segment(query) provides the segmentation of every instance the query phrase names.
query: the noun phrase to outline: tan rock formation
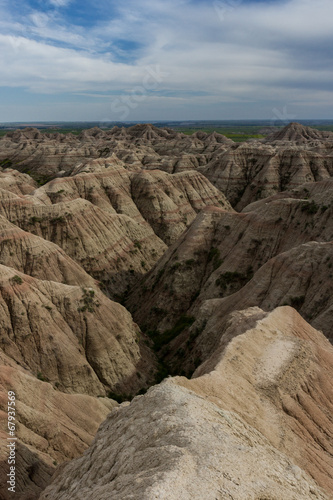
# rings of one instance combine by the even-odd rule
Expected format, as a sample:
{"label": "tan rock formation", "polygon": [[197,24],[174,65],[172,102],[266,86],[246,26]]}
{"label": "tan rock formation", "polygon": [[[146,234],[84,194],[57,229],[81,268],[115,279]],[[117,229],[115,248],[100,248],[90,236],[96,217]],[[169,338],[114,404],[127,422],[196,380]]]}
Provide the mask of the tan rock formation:
{"label": "tan rock formation", "polygon": [[12,493],[8,492],[7,477],[8,469],[8,444],[7,413],[8,391],[14,391],[16,399],[15,411],[16,435],[16,490],[15,497],[24,500],[38,498],[40,493],[48,484],[57,464],[80,456],[91,443],[100,423],[104,420],[111,409],[118,404],[107,398],[95,398],[81,394],[65,394],[53,388],[51,384],[37,379],[6,356],[0,350],[0,405],[1,427],[0,462],[0,497],[6,500],[13,497]]}
{"label": "tan rock formation", "polygon": [[137,279],[150,269],[166,249],[166,245],[161,240],[169,244],[175,241],[178,237],[190,224],[200,210],[209,205],[222,206],[227,210],[233,211],[224,195],[211,185],[203,175],[193,171],[173,175],[158,171],[141,171],[137,173],[128,171],[121,165],[108,160],[94,160],[74,176],[54,180],[37,190],[32,195],[24,196],[5,190],[0,191],[0,213],[10,221],[24,230],[54,243],[62,248],[66,254],[83,267],[85,271],[100,281],[111,296],[119,299],[122,295]]}
{"label": "tan rock formation", "polygon": [[69,177],[53,180],[35,192],[35,197],[45,203],[49,200],[53,203],[57,203],[82,198],[86,199],[100,208],[115,214],[124,214],[141,223],[148,222],[158,236],[168,244],[174,242],[177,238],[189,225],[201,209],[208,205],[222,206],[228,210],[232,210],[224,195],[211,185],[209,181],[201,174],[192,170],[173,175],[157,170],[141,170],[134,172],[125,169],[123,165],[113,163],[113,159],[108,158],[104,160],[95,160],[83,166],[78,173]]}
{"label": "tan rock formation", "polygon": [[75,262],[58,246],[28,232],[22,230],[0,215],[0,264],[5,266],[12,267],[21,272],[40,279],[55,281],[69,285],[88,286],[96,286],[96,282]]}
{"label": "tan rock formation", "polygon": [[41,281],[22,274],[11,268],[0,266],[0,336],[0,345],[4,353],[16,362],[40,378],[49,380],[53,385],[67,392],[77,392],[97,396],[106,394],[111,390],[115,392],[134,393],[144,386],[152,376],[150,372],[154,362],[147,349],[140,341],[140,330],[133,322],[129,313],[120,305],[111,301],[103,294],[96,289],[65,285],[49,281]]}
{"label": "tan rock formation", "polygon": [[36,129],[27,129],[8,133],[4,138],[0,139],[0,161],[6,166],[13,165],[21,171],[30,172],[40,184],[52,178],[79,172],[89,164],[89,169],[96,168],[101,159],[109,159],[113,165],[124,166],[132,171],[161,169],[169,173],[174,173],[198,169],[220,190],[225,194],[230,202],[239,209],[253,201],[264,198],[282,190],[296,187],[305,182],[318,181],[329,177],[333,174],[332,133],[321,132],[298,124],[291,124],[262,141],[255,141],[238,144],[217,133],[207,134],[199,131],[190,136],[168,129],[161,129],[148,124],[144,124],[126,128],[115,127],[111,130],[101,130],[97,128],[84,131],[76,137],[71,134],[42,134]]}
{"label": "tan rock formation", "polygon": [[307,182],[320,181],[330,178],[333,173],[332,152],[333,142],[330,149],[312,148],[308,145],[296,145],[289,142],[281,144],[270,143],[264,144],[258,142],[250,143],[245,142],[233,146],[219,155],[215,155],[211,161],[199,169],[213,184],[225,194],[227,198],[238,210],[242,210],[246,205],[256,200],[265,198],[278,192],[297,187]]}
{"label": "tan rock formation", "polygon": [[[182,314],[195,315],[198,305],[204,300],[228,296],[240,290],[267,261],[292,249],[291,259],[298,260],[297,255],[301,255],[300,261],[304,267],[302,274],[308,281],[301,286],[298,280],[293,280],[295,288],[293,294],[286,294],[289,285],[288,272],[279,272],[286,285],[279,281],[278,275],[270,287],[274,300],[267,301],[264,307],[273,308],[286,302],[290,304],[290,298],[307,295],[313,298],[303,310],[306,319],[313,321],[324,311],[316,306],[316,302],[324,304],[327,314],[330,309],[330,280],[326,280],[330,273],[331,245],[323,245],[320,250],[305,252],[301,245],[315,240],[321,243],[332,241],[333,235],[332,217],[333,185],[332,179],[318,183],[307,184],[301,187],[249,205],[242,213],[228,212],[214,207],[204,209],[197,217],[190,227],[179,239],[176,244],[170,247],[151,272],[146,275],[139,286],[131,293],[127,303],[137,322],[145,329],[164,331],[173,327]],[[247,306],[262,305],[259,296],[252,291],[246,296]],[[326,335],[330,336],[330,324],[326,324],[327,318],[322,324],[314,323],[317,327],[325,330]],[[272,271],[266,267],[264,271],[268,280]],[[327,262],[319,272],[320,261]],[[318,275],[318,281],[310,279]],[[286,265],[291,272],[290,264]],[[313,256],[317,252],[318,258]],[[275,300],[279,296],[281,301]]]}
{"label": "tan rock formation", "polygon": [[8,168],[0,172],[0,188],[14,193],[20,195],[32,194],[37,187],[37,184],[29,175],[20,173],[18,170]]}
{"label": "tan rock formation", "polygon": [[281,130],[275,132],[267,137],[266,140],[268,142],[281,141],[288,141],[305,144],[314,141],[327,141],[325,140],[333,141],[333,133],[328,131],[320,131],[294,122],[289,124]]}
{"label": "tan rock formation", "polygon": [[126,215],[112,214],[108,211],[102,210],[86,200],[79,198],[70,202],[62,202],[52,205],[35,204],[33,199],[28,200],[11,194],[7,195],[7,201],[3,195],[0,201],[0,213],[14,224],[29,232],[54,243],[62,248],[66,254],[79,264],[96,279],[101,280],[113,296],[120,296],[129,284],[134,282],[135,274],[144,274],[165,250],[166,246],[155,234],[147,223],[138,223]]}
{"label": "tan rock formation", "polygon": [[[146,500],[155,498],[176,499],[216,499],[233,498],[241,500],[273,498],[277,500],[320,499],[331,498],[333,473],[332,450],[332,418],[331,414],[332,380],[328,379],[333,357],[333,349],[326,339],[304,322],[296,312],[289,308],[283,308],[266,315],[258,310],[242,312],[234,335],[239,335],[229,345],[226,351],[218,354],[202,368],[200,373],[210,372],[192,380],[176,377],[150,389],[146,395],[134,399],[130,405],[114,410],[100,428],[90,449],[80,458],[71,462],[55,476],[51,484],[41,496],[39,500],[75,500],[84,497],[88,500],[121,499]],[[246,322],[259,315],[263,317],[249,328]]]}

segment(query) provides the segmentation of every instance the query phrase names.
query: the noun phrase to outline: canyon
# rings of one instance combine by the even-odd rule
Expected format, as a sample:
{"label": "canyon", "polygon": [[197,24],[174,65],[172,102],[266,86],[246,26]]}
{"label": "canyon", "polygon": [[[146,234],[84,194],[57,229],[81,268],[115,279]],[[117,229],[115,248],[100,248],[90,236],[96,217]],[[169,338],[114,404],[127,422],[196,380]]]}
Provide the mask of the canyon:
{"label": "canyon", "polygon": [[78,135],[42,132],[32,127],[9,132],[0,139],[0,408],[1,417],[0,474],[0,498],[8,500],[7,477],[6,419],[8,391],[16,392],[17,473],[16,496],[19,500],[195,499],[286,500],[333,498],[333,332],[333,134],[292,123],[263,138],[236,143],[218,133],[197,132],[191,135],[146,124],[104,130],[93,128]]}

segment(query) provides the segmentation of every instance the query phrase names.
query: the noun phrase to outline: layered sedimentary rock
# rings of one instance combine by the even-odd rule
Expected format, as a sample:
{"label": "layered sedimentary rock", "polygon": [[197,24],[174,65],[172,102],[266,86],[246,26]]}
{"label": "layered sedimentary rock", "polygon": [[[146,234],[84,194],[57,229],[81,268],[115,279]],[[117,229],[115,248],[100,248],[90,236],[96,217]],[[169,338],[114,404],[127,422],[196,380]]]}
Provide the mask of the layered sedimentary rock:
{"label": "layered sedimentary rock", "polygon": [[[252,279],[254,274],[271,259],[276,257],[278,262],[284,262],[287,258],[285,253],[294,249],[290,258],[296,260],[299,253],[304,281],[302,287],[299,280],[293,279],[293,290],[286,294],[292,279],[288,279],[288,271],[280,272],[281,282],[277,276],[270,285],[274,299],[266,302],[265,307],[273,308],[296,297],[314,297],[310,301],[305,303],[302,311],[310,321],[315,321],[324,311],[330,311],[331,281],[324,278],[331,275],[330,267],[332,258],[330,242],[333,238],[332,215],[333,180],[328,180],[317,183],[308,184],[293,191],[283,193],[250,205],[241,213],[229,212],[213,207],[207,208],[200,213],[190,227],[164,255],[151,272],[146,275],[139,286],[132,292],[127,303],[136,320],[145,329],[164,331],[173,327],[183,314],[193,315],[202,301],[215,298],[226,297],[238,291]],[[327,336],[331,335],[330,324],[315,323]],[[312,241],[328,244],[311,247],[305,252],[302,245]],[[261,305],[251,292],[246,297],[251,301],[248,305]],[[259,276],[271,276],[271,270],[267,266]],[[288,264],[290,275],[294,275],[299,271],[292,272]],[[322,307],[316,307],[316,302],[320,301]],[[313,275],[319,280],[311,280]],[[321,294],[317,289],[321,287]]]}
{"label": "layered sedimentary rock", "polygon": [[32,194],[38,186],[36,182],[28,175],[20,172],[18,170],[7,168],[3,171],[0,167],[0,183],[1,189],[3,189],[14,193],[20,195]]}
{"label": "layered sedimentary rock", "polygon": [[27,173],[32,173],[38,181],[42,182],[57,175],[67,174],[79,165],[95,159],[106,157],[113,153],[121,160],[133,167],[148,165],[152,169],[164,163],[170,156],[175,157],[168,164],[171,171],[193,168],[193,163],[187,163],[187,158],[182,155],[191,154],[207,154],[233,143],[232,141],[219,134],[195,134],[190,137],[170,129],[160,129],[147,124],[134,126],[126,129],[115,127],[107,132],[97,128],[84,131],[77,137],[70,134],[44,134],[33,128],[9,132],[4,138],[0,139],[0,166],[9,167],[13,166]]}
{"label": "layered sedimentary rock", "polygon": [[331,411],[332,383],[330,371],[333,355],[333,348],[323,336],[305,323],[292,308],[281,308],[267,315],[258,309],[244,311],[232,320],[230,337],[235,337],[224,351],[218,350],[212,359],[208,360],[193,380],[177,377],[149,390],[146,395],[134,399],[130,405],[114,410],[100,428],[90,449],[80,458],[71,462],[55,476],[51,484],[41,495],[41,499],[75,500],[80,498],[104,500],[108,498],[142,500],[156,498],[178,499],[227,498],[247,499],[272,498],[281,500],[312,499],[328,499],[332,488],[332,423]]}
{"label": "layered sedimentary rock", "polygon": [[130,172],[121,165],[104,160],[94,160],[73,176],[54,180],[27,196],[0,188],[0,214],[11,222],[22,229],[58,245],[72,259],[83,267],[85,271],[101,282],[111,297],[119,299],[136,280],[151,268],[166,249],[166,245],[174,242],[193,220],[201,209],[209,205],[222,206],[227,210],[233,211],[222,193],[212,186],[203,175],[194,171],[171,175],[158,170],[150,171]]}
{"label": "layered sedimentary rock", "polygon": [[56,281],[70,285],[89,286],[96,286],[95,280],[89,275],[58,246],[40,237],[34,235],[27,231],[24,231],[0,215],[0,264],[13,268],[25,274],[44,280]]}
{"label": "layered sedimentary rock", "polygon": [[26,231],[58,245],[63,249],[65,253],[84,268],[87,272],[107,286],[112,296],[121,295],[131,281],[135,278],[134,273],[143,274],[158,258],[167,247],[155,234],[147,223],[139,223],[126,215],[114,214],[101,209],[84,199],[79,198],[69,202],[62,202],[52,205],[45,205],[35,202],[35,199],[26,199],[7,192],[7,196],[1,196],[0,207],[1,214],[13,223]]}
{"label": "layered sedimentary rock", "polygon": [[326,141],[333,141],[333,133],[328,131],[320,131],[294,122],[291,123],[281,130],[269,135],[265,140],[267,142],[284,141],[288,141],[304,144],[308,144],[317,141],[321,142]]}
{"label": "layered sedimentary rock", "polygon": [[[39,380],[0,351],[0,411],[5,425],[7,409],[8,391],[15,392],[16,454],[16,490],[15,497],[24,500],[36,499],[49,482],[56,466],[64,461],[73,459],[81,455],[90,444],[99,426],[113,407],[118,404],[107,398],[96,398],[81,394],[65,394],[56,389],[49,383]],[[4,424],[1,429],[0,462],[0,496],[5,500],[12,498],[13,493],[9,492],[7,481],[8,465],[7,430]]]}
{"label": "layered sedimentary rock", "polygon": [[[41,499],[75,499],[229,498],[263,500],[329,499],[332,495],[332,348],[325,336],[332,340],[333,192],[333,136],[294,124],[263,140],[236,144],[219,134],[198,132],[190,136],[148,125],[102,130],[96,128],[82,132],[79,136],[41,133],[35,129],[12,132],[0,140],[0,381],[1,439],[6,440],[6,405],[8,389],[17,393],[17,417],[18,499],[36,500],[48,484],[56,466],[56,474]],[[6,447],[0,446],[0,494],[6,499]],[[183,375],[167,380],[131,402],[119,406],[106,396],[123,401],[143,392],[168,374]],[[91,448],[84,453],[101,422],[106,417]],[[133,316],[123,307],[107,297],[126,303]]]}
{"label": "layered sedimentary rock", "polygon": [[283,145],[266,144],[256,143],[244,143],[236,145],[221,154],[199,169],[214,185],[224,193],[233,206],[241,210],[248,204],[256,200],[265,198],[278,192],[297,187],[307,182],[320,181],[330,178],[333,173],[333,157],[332,152],[333,142],[329,151],[298,145],[288,142]]}
{"label": "layered sedimentary rock", "polygon": [[96,128],[82,132],[79,136],[59,134],[42,134],[36,129],[28,129],[8,133],[4,138],[0,139],[0,162],[4,167],[13,166],[22,171],[31,173],[38,182],[42,183],[57,176],[62,176],[77,172],[93,161],[97,163],[107,158],[114,164],[121,165],[132,171],[159,169],[169,173],[174,173],[198,169],[220,190],[225,194],[231,203],[241,209],[248,203],[307,182],[322,180],[331,176],[333,172],[333,148],[332,133],[319,131],[297,124],[291,124],[263,140],[236,144],[222,135],[215,133],[209,134],[198,132],[190,136],[168,129],[162,129],[146,124],[121,129],[117,127],[107,131]]}
{"label": "layered sedimentary rock", "polygon": [[112,163],[109,159],[92,161],[80,169],[73,176],[60,179],[56,179],[36,191],[35,197],[45,203],[56,203],[83,198],[102,209],[114,214],[123,214],[132,218],[139,223],[148,222],[158,236],[168,244],[173,243],[177,238],[189,225],[201,209],[209,205],[222,206],[231,211],[231,207],[222,193],[218,190],[201,174],[193,170],[173,175],[157,170],[143,170],[131,172],[122,165]]}
{"label": "layered sedimentary rock", "polygon": [[106,395],[109,391],[129,393],[138,391],[152,377],[151,372],[154,362],[147,349],[140,341],[140,330],[133,322],[129,313],[120,305],[111,301],[97,289],[66,285],[49,281],[42,281],[20,273],[11,268],[0,266],[0,307],[1,311],[0,344],[2,350],[7,356],[39,378],[47,380],[55,387],[66,392],[75,392],[93,395]]}

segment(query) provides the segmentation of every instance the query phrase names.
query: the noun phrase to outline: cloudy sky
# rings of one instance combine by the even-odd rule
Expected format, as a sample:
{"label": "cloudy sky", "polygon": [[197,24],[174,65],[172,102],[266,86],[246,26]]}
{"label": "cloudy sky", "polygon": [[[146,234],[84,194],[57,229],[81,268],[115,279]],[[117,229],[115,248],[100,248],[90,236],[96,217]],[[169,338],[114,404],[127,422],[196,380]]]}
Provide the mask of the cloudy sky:
{"label": "cloudy sky", "polygon": [[333,118],[333,0],[123,0],[99,0],[98,4],[89,0],[0,0],[0,122],[15,121],[70,121],[81,120],[104,121],[135,121],[215,119],[242,119],[293,120],[311,118]]}

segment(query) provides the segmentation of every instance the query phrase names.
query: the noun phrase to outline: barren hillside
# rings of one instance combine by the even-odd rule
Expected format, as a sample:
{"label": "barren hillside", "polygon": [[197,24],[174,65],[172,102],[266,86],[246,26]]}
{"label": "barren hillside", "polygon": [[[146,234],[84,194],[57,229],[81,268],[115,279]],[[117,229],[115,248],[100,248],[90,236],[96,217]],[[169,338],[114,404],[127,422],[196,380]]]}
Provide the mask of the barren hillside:
{"label": "barren hillside", "polygon": [[236,144],[220,134],[199,132],[189,135],[145,124],[122,128],[85,130],[79,135],[41,132],[34,128],[12,131],[0,139],[0,497],[9,500],[6,484],[7,391],[17,393],[17,499],[22,500],[186,499],[289,500],[333,498],[332,346],[333,310],[333,135],[293,123],[265,138]]}

